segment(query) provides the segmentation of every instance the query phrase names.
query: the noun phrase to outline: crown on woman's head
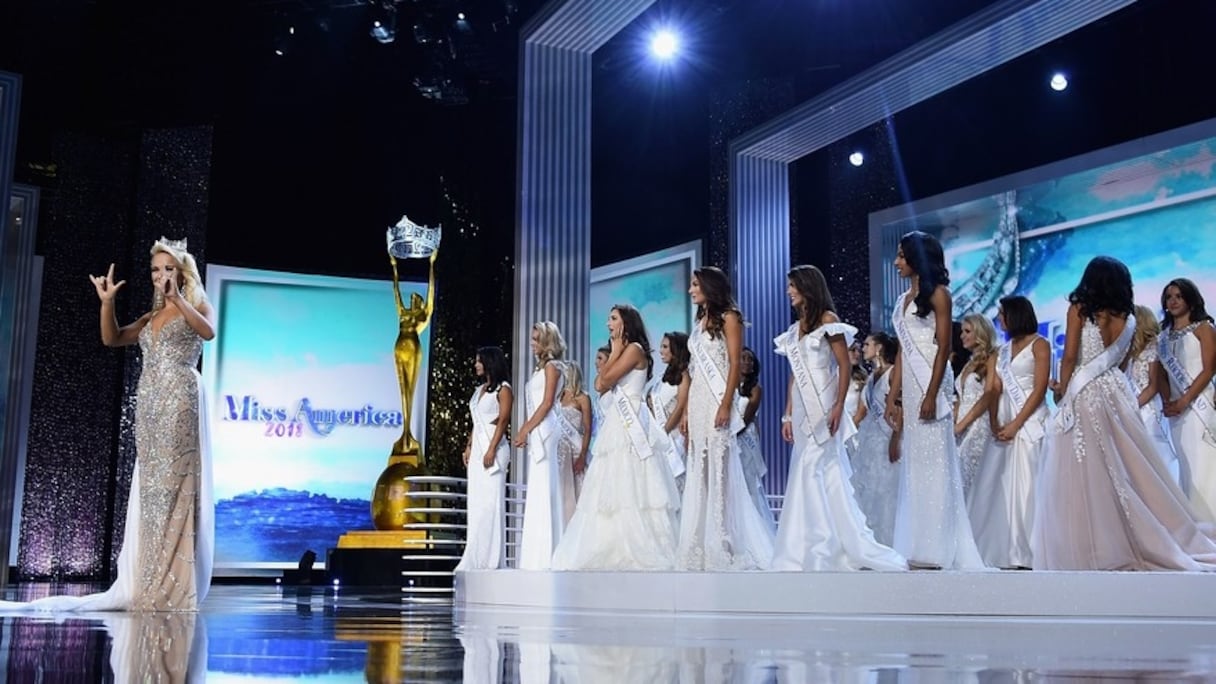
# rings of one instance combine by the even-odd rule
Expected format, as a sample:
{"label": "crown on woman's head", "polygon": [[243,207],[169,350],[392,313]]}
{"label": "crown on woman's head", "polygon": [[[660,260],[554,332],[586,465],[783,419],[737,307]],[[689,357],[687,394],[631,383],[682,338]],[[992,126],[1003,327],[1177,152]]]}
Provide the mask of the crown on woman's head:
{"label": "crown on woman's head", "polygon": [[187,251],[187,238],[183,238],[179,240],[173,240],[163,236],[158,241],[169,248],[174,250]]}

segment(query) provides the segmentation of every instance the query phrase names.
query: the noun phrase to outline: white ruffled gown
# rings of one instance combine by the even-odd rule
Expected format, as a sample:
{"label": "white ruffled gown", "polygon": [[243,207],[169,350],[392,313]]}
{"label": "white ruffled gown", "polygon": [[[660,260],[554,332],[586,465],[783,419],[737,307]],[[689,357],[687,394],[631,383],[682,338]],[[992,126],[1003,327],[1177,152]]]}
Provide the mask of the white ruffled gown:
{"label": "white ruffled gown", "polygon": [[[981,461],[968,504],[968,511],[976,543],[985,564],[999,568],[1032,568],[1033,564],[1030,540],[1033,526],[1035,482],[1042,458],[1044,430],[1049,414],[1047,406],[1044,402],[1033,412],[1012,442],[991,441],[987,452]],[[1032,342],[1026,345],[1010,362],[1010,373],[1027,396],[1033,390],[1035,367]],[[1001,426],[1015,419],[1017,410],[1009,390],[1005,387],[999,399],[997,418]]]}
{"label": "white ruffled gown", "polygon": [[[553,403],[548,415],[528,434],[526,455],[528,465],[524,515],[517,567],[526,570],[547,570],[551,568],[552,554],[564,531],[565,489],[563,482],[559,448],[560,435],[557,423],[560,406],[559,399],[564,383],[560,372]],[[543,366],[533,373],[526,386],[526,410],[529,417],[544,400],[546,378]],[[573,482],[571,477],[570,488],[572,492]],[[559,363],[551,360],[549,364]]]}
{"label": "white ruffled gown", "polygon": [[[482,458],[489,448],[496,426],[491,423],[499,417],[498,392],[484,392],[484,386],[479,386],[470,401],[470,409],[473,425],[473,439],[467,466],[466,545],[455,571],[498,569],[502,567],[503,533],[505,518],[505,474],[510,458],[510,446],[504,434],[495,448],[495,466],[489,469],[485,468]],[[498,391],[510,385],[504,382]]]}
{"label": "white ruffled gown", "polygon": [[866,402],[867,412],[859,426],[851,461],[853,473],[850,479],[858,504],[877,542],[886,546],[893,545],[899,482],[899,465],[890,462],[889,447],[892,430],[885,418],[885,404],[890,388],[890,370],[880,374],[871,374],[861,395]]}
{"label": "white ruffled gown", "polygon": [[981,569],[985,567],[976,546],[967,512],[957,449],[953,432],[954,416],[950,408],[951,384],[943,380],[939,390],[937,419],[930,421],[919,420],[919,413],[927,388],[921,386],[911,368],[910,354],[920,354],[931,367],[937,352],[935,316],[918,317],[909,311],[913,304],[912,298],[905,292],[893,315],[894,327],[898,330],[900,319],[904,318],[914,349],[901,342],[903,427],[901,442],[899,502],[895,530],[895,548],[911,562],[919,565],[947,569]]}
{"label": "white ruffled gown", "polygon": [[611,403],[604,406],[604,421],[598,432],[577,508],[553,556],[553,570],[670,570],[674,569],[678,524],[679,494],[664,454],[668,443],[661,426],[655,426],[643,401],[647,371],[636,369],[628,372],[618,383],[614,391],[622,393],[634,409],[652,453],[643,460],[636,451],[617,409]]}
{"label": "white ruffled gown", "polygon": [[[851,421],[844,416],[836,433],[821,444],[812,436],[807,412],[795,386],[792,401],[792,422],[794,438],[788,482],[778,527],[772,569],[784,571],[828,571],[869,569],[878,570],[905,570],[908,563],[895,550],[877,542],[859,507],[849,480],[851,472],[844,445],[855,429]],[[827,324],[803,336],[799,336],[799,327],[797,323],[774,340],[777,354],[788,357],[795,346],[800,348],[802,358],[819,391],[819,402],[827,412],[837,399],[839,370],[827,339],[831,335],[845,335],[845,344],[851,344],[857,329],[844,323]]]}

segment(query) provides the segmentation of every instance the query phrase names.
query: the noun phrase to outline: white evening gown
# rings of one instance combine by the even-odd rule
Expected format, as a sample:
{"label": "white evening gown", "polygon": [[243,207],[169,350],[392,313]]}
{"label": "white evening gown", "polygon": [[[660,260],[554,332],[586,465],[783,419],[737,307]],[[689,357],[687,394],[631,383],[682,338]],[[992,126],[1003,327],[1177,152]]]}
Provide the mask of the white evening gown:
{"label": "white evening gown", "polygon": [[[1169,418],[1170,435],[1183,472],[1182,479],[1189,487],[1186,491],[1194,508],[1201,518],[1210,521],[1216,513],[1216,433],[1206,427],[1196,406],[1192,405],[1180,415]],[[1203,370],[1200,343],[1194,331],[1199,325],[1212,325],[1205,321],[1195,323],[1178,331],[1168,330],[1162,332],[1163,339],[1162,344],[1175,356],[1192,380]],[[1187,387],[1180,387],[1171,374],[1167,372],[1169,378],[1171,399],[1176,399],[1186,391]],[[1212,388],[1204,388],[1201,395],[1211,404],[1215,399]]]}
{"label": "white evening gown", "polygon": [[[777,533],[772,569],[786,571],[872,570],[903,570],[908,567],[904,558],[894,550],[877,542],[859,507],[849,480],[851,474],[844,443],[854,432],[852,421],[843,416],[837,432],[821,443],[814,438],[806,409],[795,386],[792,401],[792,422],[794,439],[787,487]],[[819,392],[818,400],[826,412],[820,419],[826,422],[826,413],[837,399],[839,370],[827,338],[834,335],[844,335],[846,345],[851,343],[857,329],[843,323],[830,323],[802,336],[796,323],[774,340],[777,354],[789,357],[797,348]]]}
{"label": "white evening gown", "polygon": [[[1114,355],[1101,374],[1083,387],[1071,382],[1058,415],[1049,425],[1048,442],[1036,496],[1035,526],[1032,543],[1036,570],[1216,570],[1216,545],[1196,520],[1194,512],[1156,452],[1153,440],[1141,421],[1135,395],[1118,365],[1130,344],[1130,333],[1115,341]],[[1080,368],[1106,350],[1098,326],[1088,320],[1081,330]],[[1072,428],[1066,430],[1069,396],[1076,392]],[[1134,328],[1134,317],[1128,317],[1127,328]]]}
{"label": "white evening gown", "polygon": [[[1189,490],[1189,475],[1181,466],[1179,458],[1172,441],[1169,420],[1163,416],[1163,403],[1159,394],[1154,394],[1148,402],[1140,407],[1141,418],[1155,445],[1158,453],[1175,481],[1185,493]],[[1156,344],[1150,344],[1131,360],[1127,369],[1127,375],[1137,396],[1146,388],[1149,382],[1149,373],[1154,370],[1153,363],[1158,360],[1159,351]]]}
{"label": "white evening gown", "polygon": [[[970,502],[974,481],[981,462],[993,438],[989,416],[986,412],[971,423],[957,440],[961,476],[965,499]],[[956,390],[959,396],[958,418],[960,419],[972,409],[982,396],[985,388],[985,379],[972,372],[968,371],[965,376],[960,376],[956,381]],[[990,358],[988,363],[994,363],[996,358]]]}
{"label": "white evening gown", "polygon": [[954,418],[950,405],[951,385],[943,380],[939,389],[938,406],[943,408],[932,421],[921,421],[918,414],[928,388],[922,387],[910,367],[910,354],[918,354],[932,367],[938,347],[935,337],[935,317],[931,314],[921,318],[911,313],[913,299],[905,292],[893,314],[893,326],[898,330],[902,322],[911,338],[908,343],[901,339],[903,429],[900,448],[901,473],[895,531],[895,548],[914,564],[947,569],[984,569],[973,537],[963,492],[960,466],[953,430]]}
{"label": "white evening gown", "polygon": [[[564,377],[560,372],[552,406],[548,414],[528,435],[526,455],[528,467],[524,517],[519,552],[518,568],[528,570],[550,570],[553,551],[563,534],[564,526],[565,491],[558,448],[560,433],[557,423]],[[542,366],[533,373],[526,386],[526,412],[530,417],[543,401],[545,392],[545,370]],[[556,364],[561,371],[560,362],[548,361]]]}
{"label": "white evening gown", "polygon": [[[764,482],[768,469],[763,454],[756,421],[754,420],[737,437],[739,445],[743,475],[754,504],[762,518],[775,535],[777,525],[776,519],[768,499]],[[750,400],[746,397],[739,397],[737,401],[738,410],[741,416],[745,413]]]}
{"label": "white evening gown", "polygon": [[674,568],[678,523],[679,495],[664,454],[667,443],[661,427],[653,425],[643,401],[646,371],[636,369],[628,372],[613,391],[633,408],[652,453],[643,460],[636,451],[618,411],[612,403],[604,406],[604,421],[597,434],[578,506],[553,556],[553,569],[558,570],[670,570]]}
{"label": "white evening gown", "polygon": [[[482,458],[489,448],[496,426],[492,424],[499,416],[498,392],[484,392],[484,386],[478,386],[469,402],[473,426],[473,437],[467,469],[466,543],[462,557],[454,571],[497,569],[502,567],[503,533],[505,518],[505,475],[510,457],[510,446],[504,434],[496,446],[495,465],[489,469],[485,468]],[[510,386],[504,383],[500,389]]]}
{"label": "white evening gown", "polygon": [[[991,441],[987,452],[981,461],[968,503],[968,511],[976,543],[985,564],[999,568],[1033,568],[1030,538],[1033,522],[1035,482],[1042,458],[1044,430],[1049,414],[1045,401],[1031,415],[1011,442]],[[1033,390],[1035,365],[1031,341],[1009,363],[1010,372],[1026,397]],[[1007,386],[998,399],[997,423],[1003,426],[1015,418],[1017,409]]]}
{"label": "white evening gown", "polygon": [[715,338],[701,328],[690,333],[689,346],[700,345],[705,354],[693,353],[689,371],[691,377],[687,413],[688,432],[686,476],[680,522],[677,567],[685,570],[706,571],[754,570],[767,568],[773,556],[773,529],[757,509],[745,475],[738,440],[731,427],[716,428],[713,423],[721,401],[711,388],[705,371],[696,366],[699,356],[714,364],[720,377],[726,378],[728,364],[725,340],[720,336]]}
{"label": "white evening gown", "polygon": [[[651,404],[655,407],[654,414],[659,428],[664,427],[665,419],[675,410],[678,399],[678,385],[672,385],[660,380],[653,385],[650,395]],[[678,423],[667,435],[681,461],[687,466],[687,438],[682,434]],[[678,490],[683,493],[686,471],[681,471],[678,476],[673,472]]]}
{"label": "white evening gown", "polygon": [[890,388],[890,370],[879,374],[871,374],[861,395],[867,406],[867,412],[859,426],[851,461],[853,473],[850,479],[859,506],[877,542],[886,546],[893,545],[895,518],[898,498],[899,464],[890,462],[889,447],[892,430],[885,420],[885,404]]}

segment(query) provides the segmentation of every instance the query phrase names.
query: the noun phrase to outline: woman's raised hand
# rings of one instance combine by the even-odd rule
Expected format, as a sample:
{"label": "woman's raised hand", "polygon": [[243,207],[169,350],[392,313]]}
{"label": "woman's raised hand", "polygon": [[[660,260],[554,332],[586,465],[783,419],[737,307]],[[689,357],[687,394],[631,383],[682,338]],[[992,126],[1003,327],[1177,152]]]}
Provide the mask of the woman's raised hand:
{"label": "woman's raised hand", "polygon": [[114,275],[115,265],[111,262],[107,274],[103,276],[89,276],[90,280],[94,285],[99,299],[103,302],[112,302],[118,290],[125,284],[125,280],[116,282],[114,280]]}

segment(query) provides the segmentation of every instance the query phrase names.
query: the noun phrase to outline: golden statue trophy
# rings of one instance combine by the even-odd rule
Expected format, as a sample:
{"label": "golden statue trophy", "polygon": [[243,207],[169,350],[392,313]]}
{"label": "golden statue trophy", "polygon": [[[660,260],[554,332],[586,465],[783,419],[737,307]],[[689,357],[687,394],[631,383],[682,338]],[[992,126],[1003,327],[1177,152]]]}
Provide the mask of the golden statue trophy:
{"label": "golden statue trophy", "polygon": [[[427,473],[423,447],[411,432],[415,395],[421,369],[422,351],[420,336],[430,322],[434,304],[435,261],[441,236],[441,228],[421,226],[405,217],[388,229],[386,236],[399,329],[394,349],[394,356],[402,402],[403,428],[388,457],[388,464],[377,480],[371,503],[372,518],[376,532],[350,532],[340,538],[339,547],[383,548],[388,547],[406,547],[427,538],[426,531],[406,529],[410,522],[427,522],[426,514],[410,514],[407,509],[427,506],[427,500],[417,496],[406,478]],[[408,306],[401,295],[397,259],[429,259],[429,275],[426,296],[411,292]]]}

